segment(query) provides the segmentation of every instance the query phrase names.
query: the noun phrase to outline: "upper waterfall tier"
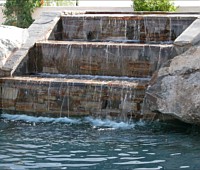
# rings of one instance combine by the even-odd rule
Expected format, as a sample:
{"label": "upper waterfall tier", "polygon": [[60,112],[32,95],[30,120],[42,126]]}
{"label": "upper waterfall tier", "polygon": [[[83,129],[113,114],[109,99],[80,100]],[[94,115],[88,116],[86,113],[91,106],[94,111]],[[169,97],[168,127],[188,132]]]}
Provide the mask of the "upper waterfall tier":
{"label": "upper waterfall tier", "polygon": [[146,15],[124,14],[79,14],[75,15],[63,15],[60,21],[55,29],[52,33],[50,37],[51,40],[73,40],[96,41],[125,41],[145,43],[171,43],[192,23],[195,19],[195,17],[188,16],[184,16],[168,15],[167,17],[162,15]]}

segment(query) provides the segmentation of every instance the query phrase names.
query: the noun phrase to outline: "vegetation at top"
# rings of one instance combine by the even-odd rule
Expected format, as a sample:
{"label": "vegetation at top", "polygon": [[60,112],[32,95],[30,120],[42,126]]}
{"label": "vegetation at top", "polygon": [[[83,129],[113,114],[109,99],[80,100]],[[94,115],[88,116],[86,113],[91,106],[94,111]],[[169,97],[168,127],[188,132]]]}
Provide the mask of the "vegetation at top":
{"label": "vegetation at top", "polygon": [[4,4],[4,8],[3,12],[5,20],[4,24],[6,25],[10,25],[19,27],[24,28],[28,28],[33,22],[32,13],[33,13],[35,8],[43,5],[44,6],[67,6],[73,6],[77,4],[78,4],[78,0],[6,0],[6,3]]}
{"label": "vegetation at top", "polygon": [[41,6],[43,2],[43,0],[7,0],[5,4],[4,3],[4,8],[3,12],[5,20],[4,24],[7,25],[17,26],[18,27],[25,28],[29,27],[32,23],[33,21],[32,14],[35,8]]}
{"label": "vegetation at top", "polygon": [[133,0],[133,5],[134,11],[163,11],[172,12],[176,10],[176,8],[173,3],[168,0]]}
{"label": "vegetation at top", "polygon": [[[4,8],[3,12],[5,20],[4,24],[7,25],[11,25],[23,28],[27,28],[28,27],[32,24],[33,20],[32,15],[33,12],[36,7],[40,7],[41,5],[45,5],[45,3],[49,3],[51,1],[45,0],[47,1],[41,0],[7,0],[5,4],[4,3]],[[173,3],[170,2],[170,0],[133,0],[133,5],[134,11],[174,11],[177,9],[176,8]],[[63,0],[60,0],[56,3],[61,2],[63,3]],[[68,0],[68,3],[70,3],[70,0]],[[60,4],[55,4],[58,5]]]}

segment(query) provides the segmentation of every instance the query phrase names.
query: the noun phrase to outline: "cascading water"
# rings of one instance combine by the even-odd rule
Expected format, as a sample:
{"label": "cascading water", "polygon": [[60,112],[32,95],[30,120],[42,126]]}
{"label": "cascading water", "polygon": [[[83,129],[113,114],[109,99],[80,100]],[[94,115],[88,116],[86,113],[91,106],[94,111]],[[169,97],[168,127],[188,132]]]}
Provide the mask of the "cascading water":
{"label": "cascading water", "polygon": [[[173,31],[178,36],[191,22],[191,18],[178,21],[176,16],[170,17],[147,15],[119,14],[79,14],[75,15],[66,15],[62,16],[57,25],[50,35],[48,40],[37,42],[34,48],[30,50],[27,63],[24,67],[27,74],[32,73],[31,82],[26,83],[35,85],[31,88],[27,89],[27,93],[34,94],[32,106],[34,108],[30,110],[31,104],[21,98],[20,94],[28,87],[23,87],[27,78],[22,78],[21,81],[25,81],[18,90],[12,84],[11,78],[7,79],[2,79],[2,89],[9,89],[3,85],[8,81],[9,87],[12,91],[17,91],[16,99],[11,101],[8,98],[2,99],[14,104],[9,108],[17,109],[20,101],[24,108],[29,108],[28,111],[32,110],[37,113],[42,114],[49,111],[53,116],[88,115],[96,114],[100,115],[104,112],[112,115],[129,114],[135,117],[140,113],[145,90],[148,84],[148,82],[154,71],[158,70],[164,62],[176,55],[176,51],[170,43],[173,40],[171,36]],[[94,101],[95,93],[100,97]],[[142,93],[138,98],[136,94]],[[52,73],[52,78],[47,77]],[[177,23],[180,28],[176,29]],[[39,85],[34,84],[39,81]],[[31,96],[29,94],[29,100],[31,100]],[[45,94],[43,98],[40,95]],[[22,108],[20,111],[26,111]],[[19,87],[21,83],[17,83]],[[3,109],[8,109],[4,106]]]}
{"label": "cascading water", "polygon": [[20,76],[6,77],[1,78],[0,84],[2,107],[2,113],[0,117],[0,169],[100,169],[112,170],[129,169],[139,170],[146,169],[194,169],[199,167],[199,138],[195,135],[199,132],[192,127],[179,122],[168,124],[157,122],[144,122],[139,120],[144,116],[141,111],[146,88],[154,71],[158,70],[163,63],[177,54],[171,42],[195,19],[186,16],[182,18],[175,16],[123,14],[97,14],[62,15],[60,19],[47,40],[37,42],[28,54],[16,71]]}

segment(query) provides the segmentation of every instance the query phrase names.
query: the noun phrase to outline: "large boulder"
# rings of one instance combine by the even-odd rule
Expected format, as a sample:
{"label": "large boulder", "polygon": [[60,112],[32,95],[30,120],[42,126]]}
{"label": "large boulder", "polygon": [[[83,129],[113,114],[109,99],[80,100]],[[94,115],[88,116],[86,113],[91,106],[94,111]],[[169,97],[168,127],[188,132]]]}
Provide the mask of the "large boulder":
{"label": "large boulder", "polygon": [[144,108],[143,112],[146,114],[158,113],[162,115],[170,115],[183,121],[187,123],[196,124],[200,124],[200,44],[192,47],[187,51],[181,55],[176,57],[170,61],[157,72],[153,77],[147,90],[145,99],[144,104]]}
{"label": "large boulder", "polygon": [[10,26],[0,25],[0,69],[3,66],[9,56],[18,49],[24,44],[28,36],[28,31],[27,29],[17,28],[19,27]]}

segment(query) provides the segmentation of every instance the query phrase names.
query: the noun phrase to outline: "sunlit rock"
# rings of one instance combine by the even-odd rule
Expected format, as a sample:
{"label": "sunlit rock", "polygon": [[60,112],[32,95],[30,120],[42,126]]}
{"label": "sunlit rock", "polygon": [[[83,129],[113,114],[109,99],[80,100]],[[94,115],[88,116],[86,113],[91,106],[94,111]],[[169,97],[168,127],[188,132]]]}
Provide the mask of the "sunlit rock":
{"label": "sunlit rock", "polygon": [[28,36],[28,32],[27,29],[17,28],[17,27],[1,25],[0,28],[0,67],[2,67],[8,57],[14,52],[22,46],[22,44],[24,44]]}
{"label": "sunlit rock", "polygon": [[163,115],[168,114],[173,116],[185,122],[195,124],[200,124],[200,45],[198,45],[193,47],[183,54],[178,56],[173,59],[167,64],[157,72],[152,80],[151,84],[150,84],[146,93],[144,112],[146,114],[151,112],[162,113]]}

